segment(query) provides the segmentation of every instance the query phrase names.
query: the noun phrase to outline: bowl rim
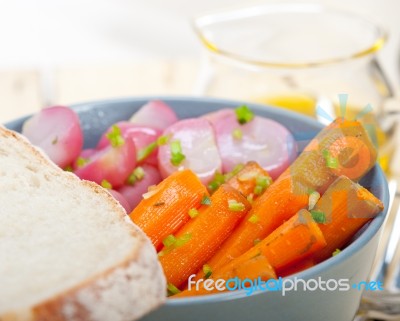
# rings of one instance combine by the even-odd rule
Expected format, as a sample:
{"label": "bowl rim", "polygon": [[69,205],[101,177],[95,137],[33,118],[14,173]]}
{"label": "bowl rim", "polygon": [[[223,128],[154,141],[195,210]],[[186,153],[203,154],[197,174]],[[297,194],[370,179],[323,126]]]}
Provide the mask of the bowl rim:
{"label": "bowl rim", "polygon": [[[255,110],[267,110],[269,114],[281,117],[286,117],[298,120],[314,128],[322,129],[324,126],[316,120],[301,114],[288,110],[261,104],[244,101],[209,97],[187,96],[174,96],[162,95],[160,96],[144,96],[99,100],[80,103],[69,105],[78,112],[90,110],[94,108],[99,108],[104,105],[127,103],[145,103],[151,100],[161,100],[167,103],[180,102],[190,102],[205,103],[211,105],[223,105],[227,108],[244,104]],[[307,279],[317,276],[322,272],[340,264],[341,262],[350,258],[355,253],[359,251],[378,233],[386,217],[389,201],[389,193],[387,180],[380,166],[377,163],[373,168],[376,172],[377,177],[383,187],[383,191],[381,199],[385,207],[376,217],[369,222],[367,226],[354,241],[341,251],[340,255],[334,256],[312,267],[298,273],[288,276],[287,278]],[[243,289],[237,291],[225,292],[216,294],[202,295],[194,297],[174,298],[167,299],[165,306],[185,306],[191,304],[213,303],[227,301],[249,297]],[[5,127],[12,126],[30,117],[29,115],[6,122]],[[260,295],[268,292],[257,291],[250,296]]]}

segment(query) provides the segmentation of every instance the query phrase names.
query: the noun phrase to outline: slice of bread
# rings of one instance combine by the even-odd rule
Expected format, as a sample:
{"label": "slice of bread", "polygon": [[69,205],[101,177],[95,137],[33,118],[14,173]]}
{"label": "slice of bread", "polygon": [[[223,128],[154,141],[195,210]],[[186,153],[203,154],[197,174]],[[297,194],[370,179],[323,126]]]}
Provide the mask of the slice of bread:
{"label": "slice of bread", "polygon": [[48,321],[130,321],[139,318],[165,301],[166,282],[154,248],[143,232],[133,224],[123,209],[106,190],[96,184],[81,180],[73,174],[61,170],[23,137],[0,126],[0,321]]}

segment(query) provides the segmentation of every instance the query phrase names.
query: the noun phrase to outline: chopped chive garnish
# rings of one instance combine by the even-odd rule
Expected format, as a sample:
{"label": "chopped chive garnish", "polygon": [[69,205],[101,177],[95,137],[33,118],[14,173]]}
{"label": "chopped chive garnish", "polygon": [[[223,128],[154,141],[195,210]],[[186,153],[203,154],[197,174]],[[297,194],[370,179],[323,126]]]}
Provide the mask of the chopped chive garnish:
{"label": "chopped chive garnish", "polygon": [[256,239],[253,241],[253,245],[256,245],[262,241],[260,239]]}
{"label": "chopped chive garnish", "polygon": [[338,255],[341,251],[340,249],[336,249],[332,254],[332,256],[334,256]]}
{"label": "chopped chive garnish", "polygon": [[204,264],[202,269],[204,274],[205,279],[207,279],[212,275],[212,271],[211,267],[207,264]]}
{"label": "chopped chive garnish", "polygon": [[272,180],[270,177],[261,175],[261,176],[256,177],[256,185],[254,189],[254,194],[259,195],[261,195],[269,186],[272,182]]}
{"label": "chopped chive garnish", "polygon": [[167,289],[170,295],[174,295],[179,293],[181,292],[176,286],[171,283],[168,283],[167,285]]}
{"label": "chopped chive garnish", "polygon": [[202,198],[201,203],[203,205],[211,205],[211,198],[205,194],[204,194]]}
{"label": "chopped chive garnish", "polygon": [[177,238],[176,239],[175,244],[174,242],[174,247],[180,247],[184,245],[191,239],[192,235],[191,233],[187,233]]}
{"label": "chopped chive garnish", "polygon": [[313,210],[310,211],[310,212],[315,222],[320,223],[325,223],[326,221],[326,217],[324,212]]}
{"label": "chopped chive garnish", "polygon": [[254,117],[254,113],[250,110],[248,106],[244,105],[243,105],[236,108],[235,111],[238,123],[243,125],[251,121]]}
{"label": "chopped chive garnish", "polygon": [[194,218],[198,216],[199,215],[199,211],[197,209],[193,208],[189,210],[188,213],[191,218]]}
{"label": "chopped chive garnish", "polygon": [[178,140],[174,140],[176,141],[171,142],[170,146],[171,156],[171,160],[170,158],[171,163],[175,166],[177,166],[186,158],[184,154],[182,153],[181,142]]}
{"label": "chopped chive garnish", "polygon": [[104,179],[101,181],[101,186],[104,188],[108,189],[112,189],[112,187],[111,183]]}
{"label": "chopped chive garnish", "polygon": [[225,183],[225,176],[221,173],[217,171],[214,176],[214,178],[208,185],[208,189],[212,192],[216,191],[219,187],[221,185],[224,183]]}
{"label": "chopped chive garnish", "polygon": [[247,200],[251,205],[253,203],[254,199],[254,194],[252,193],[247,196]]}
{"label": "chopped chive garnish", "polygon": [[330,152],[329,150],[325,149],[322,152],[323,157],[324,157],[326,162],[326,166],[329,168],[338,168],[339,164],[338,158],[333,156]]}
{"label": "chopped chive garnish", "polygon": [[145,174],[145,173],[142,167],[138,166],[140,167],[135,168],[133,172],[130,175],[127,180],[127,183],[130,185],[134,185],[136,181],[142,180],[144,178]]}
{"label": "chopped chive garnish", "polygon": [[157,143],[155,142],[153,142],[148,145],[140,149],[137,154],[137,161],[140,162],[147,158],[157,147]]}
{"label": "chopped chive garnish", "polygon": [[76,163],[77,167],[82,167],[86,165],[89,161],[90,160],[82,157],[78,157],[78,160],[77,158]]}
{"label": "chopped chive garnish", "polygon": [[313,191],[313,192],[309,194],[308,210],[312,210],[315,206],[320,198],[320,194],[316,191]]}
{"label": "chopped chive garnish", "polygon": [[225,177],[225,181],[227,181],[239,173],[245,166],[244,164],[239,164],[235,165],[235,166],[232,171],[224,175]]}
{"label": "chopped chive garnish", "polygon": [[245,209],[245,205],[242,203],[235,200],[228,200],[228,204],[229,210],[234,211],[243,211]]}
{"label": "chopped chive garnish", "polygon": [[239,128],[237,128],[232,131],[232,135],[234,139],[241,140],[243,137],[243,133],[241,129]]}
{"label": "chopped chive garnish", "polygon": [[64,169],[64,171],[71,172],[73,172],[73,169],[71,165],[67,165]]}
{"label": "chopped chive garnish", "polygon": [[254,224],[258,222],[259,221],[259,217],[257,215],[253,214],[248,220],[249,222]]}
{"label": "chopped chive garnish", "polygon": [[158,137],[157,140],[157,145],[160,146],[167,144],[167,143],[169,139],[169,137],[165,135]]}
{"label": "chopped chive garnish", "polygon": [[117,147],[122,146],[125,142],[125,141],[121,134],[121,130],[117,125],[113,125],[110,132],[107,133],[106,136],[110,142],[112,146],[113,147]]}
{"label": "chopped chive garnish", "polygon": [[176,240],[175,236],[171,234],[167,236],[162,242],[163,243],[165,247],[170,247],[175,244]]}

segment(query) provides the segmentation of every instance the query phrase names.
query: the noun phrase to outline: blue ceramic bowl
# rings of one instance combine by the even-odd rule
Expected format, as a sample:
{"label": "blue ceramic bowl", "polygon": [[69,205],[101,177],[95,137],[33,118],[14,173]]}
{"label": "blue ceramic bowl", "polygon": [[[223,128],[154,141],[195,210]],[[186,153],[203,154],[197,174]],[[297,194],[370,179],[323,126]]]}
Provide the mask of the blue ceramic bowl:
{"label": "blue ceramic bowl", "polygon": [[[180,321],[197,320],[242,321],[246,320],[257,321],[299,320],[303,321],[350,321],[354,316],[358,307],[362,291],[351,287],[348,291],[325,291],[321,290],[309,291],[300,290],[288,292],[283,296],[281,291],[272,292],[259,291],[249,297],[243,290],[195,298],[169,299],[165,305],[145,317],[142,321]],[[378,242],[379,233],[386,214],[386,209],[370,222],[352,243],[338,255],[327,260],[318,265],[291,277],[306,280],[321,278],[322,281],[348,279],[350,286],[366,280],[371,267]],[[128,119],[142,105],[155,97],[137,98],[87,103],[74,106],[80,117],[85,137],[85,147],[94,147],[105,129],[115,122]],[[271,118],[281,123],[291,131],[302,149],[315,134],[323,127],[314,120],[285,110],[247,103],[256,114]],[[163,100],[173,108],[181,118],[194,117],[223,108],[232,108],[244,103],[240,102],[206,98],[164,97],[157,97]],[[387,183],[379,166],[375,166],[362,181],[361,184],[368,187],[377,197],[381,199],[387,209],[389,199]],[[26,117],[7,123],[6,127],[19,131]]]}

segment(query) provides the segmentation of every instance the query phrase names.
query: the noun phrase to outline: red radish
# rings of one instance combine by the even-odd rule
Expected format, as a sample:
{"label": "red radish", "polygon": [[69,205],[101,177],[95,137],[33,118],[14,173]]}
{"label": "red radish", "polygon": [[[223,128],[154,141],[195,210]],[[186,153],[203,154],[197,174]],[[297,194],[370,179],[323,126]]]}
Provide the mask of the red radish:
{"label": "red radish", "polygon": [[62,106],[55,106],[43,109],[25,122],[22,129],[22,134],[27,137],[30,142],[43,150],[54,163],[63,168],[71,164],[77,158],[81,151],[83,144],[83,134],[80,125],[79,119],[76,113],[70,108]]}
{"label": "red radish", "polygon": [[130,119],[130,122],[136,124],[144,126],[154,127],[163,130],[179,120],[175,112],[168,105],[163,102],[158,100],[154,100],[149,102],[141,107]]}
{"label": "red radish", "polygon": [[119,146],[114,147],[110,146],[103,148],[92,155],[87,163],[80,167],[74,173],[82,179],[93,181],[101,185],[104,180],[110,184],[111,184],[112,188],[116,188],[124,184],[125,181],[136,166],[136,152],[135,147],[132,141],[127,139]]}
{"label": "red radish", "polygon": [[212,126],[207,120],[199,118],[181,120],[169,127],[164,131],[164,135],[170,138],[168,143],[159,147],[159,152],[158,156],[160,172],[164,178],[176,171],[182,169],[190,169],[197,174],[201,181],[205,184],[211,181],[216,171],[221,171],[221,160],[216,143]]}
{"label": "red radish", "polygon": [[108,190],[113,197],[118,201],[128,214],[131,212],[131,208],[129,204],[123,195],[117,191],[112,189],[108,189]]}
{"label": "red radish", "polygon": [[[122,137],[125,139],[131,139],[134,143],[136,150],[139,156],[140,151],[147,147],[152,143],[154,143],[161,134],[161,130],[153,127],[144,126],[133,124],[127,121],[122,121],[114,124],[120,128]],[[156,166],[157,164],[157,148],[154,148],[154,151],[150,153],[147,157],[138,163],[147,163]],[[102,136],[99,141],[97,148],[100,149],[110,145],[110,142],[106,135],[113,130],[111,126]]]}
{"label": "red radish", "polygon": [[219,149],[223,164],[223,172],[230,172],[238,163],[245,163],[249,161],[256,161],[275,179],[286,169],[295,158],[297,154],[297,145],[291,133],[282,125],[272,120],[260,116],[256,116],[250,121],[244,124],[239,124],[235,111],[231,109],[225,109],[203,116],[211,122],[214,128]]}
{"label": "red radish", "polygon": [[130,210],[129,212],[133,210],[138,204],[142,199],[142,195],[148,192],[148,188],[153,185],[156,185],[161,182],[162,178],[158,170],[154,167],[149,165],[144,164],[140,167],[143,169],[144,173],[143,177],[139,181],[139,179],[132,185],[125,185],[119,188],[118,191],[126,199],[130,206]]}

